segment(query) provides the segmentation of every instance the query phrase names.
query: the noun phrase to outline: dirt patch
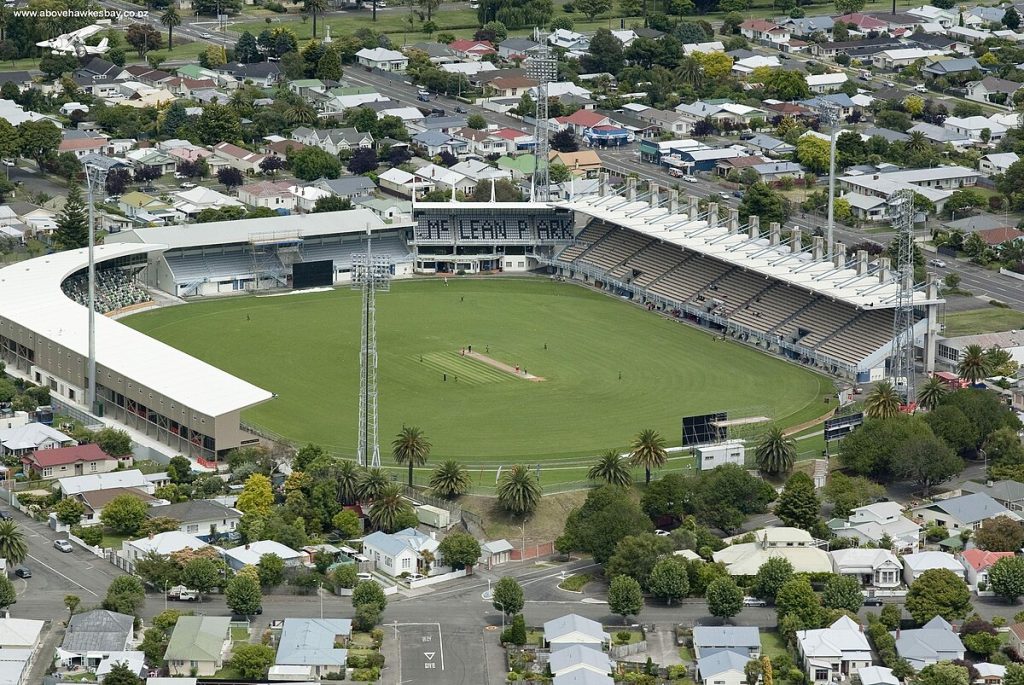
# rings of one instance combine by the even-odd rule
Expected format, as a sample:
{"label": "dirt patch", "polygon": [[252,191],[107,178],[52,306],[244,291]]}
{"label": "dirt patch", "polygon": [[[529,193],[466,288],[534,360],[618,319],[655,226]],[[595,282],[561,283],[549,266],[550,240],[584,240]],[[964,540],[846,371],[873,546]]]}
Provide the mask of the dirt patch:
{"label": "dirt patch", "polygon": [[[551,542],[561,535],[564,529],[565,521],[572,509],[583,503],[589,491],[583,490],[542,496],[536,512],[527,520],[525,529],[527,545]],[[523,531],[520,519],[509,516],[498,504],[496,498],[467,496],[460,499],[461,506],[466,510],[478,514],[483,518],[484,528],[489,539],[505,538],[515,544],[522,541]]]}
{"label": "dirt patch", "polygon": [[462,355],[481,362],[509,374],[522,379],[534,382],[542,382],[546,379],[526,372],[526,370],[518,366],[512,366],[494,359],[488,356],[476,352],[461,350]]}

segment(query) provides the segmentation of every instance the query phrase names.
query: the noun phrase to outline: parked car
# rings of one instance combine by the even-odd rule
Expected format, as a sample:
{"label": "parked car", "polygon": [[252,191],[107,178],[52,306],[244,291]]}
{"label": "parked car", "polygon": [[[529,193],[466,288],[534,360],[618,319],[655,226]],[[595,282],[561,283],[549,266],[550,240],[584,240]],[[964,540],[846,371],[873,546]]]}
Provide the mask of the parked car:
{"label": "parked car", "polygon": [[192,189],[196,187],[197,187],[195,183],[187,182],[180,184],[181,189],[187,189],[185,190]]}
{"label": "parked car", "polygon": [[691,176],[684,176],[682,181],[689,183],[694,184],[698,183],[698,181],[695,177]]}
{"label": "parked car", "polygon": [[928,91],[927,87],[923,84],[916,84],[913,89],[917,92],[920,93],[927,93]]}
{"label": "parked car", "polygon": [[423,102],[429,102],[430,100],[429,96],[422,93],[417,94],[417,100]]}
{"label": "parked car", "polygon": [[928,265],[940,268],[944,268],[948,265],[944,260],[938,259],[931,259],[928,261]]}
{"label": "parked car", "polygon": [[204,32],[200,34],[200,37],[204,39],[210,39],[214,36],[208,32]]}
{"label": "parked car", "polygon": [[865,606],[883,606],[883,600],[879,597],[865,597],[863,604]]}
{"label": "parked car", "polygon": [[64,553],[69,553],[73,551],[73,547],[69,540],[63,539],[55,540],[53,544],[54,548]]}
{"label": "parked car", "polygon": [[669,176],[676,178],[684,177],[684,172],[679,169],[671,166],[668,170]]}
{"label": "parked car", "polygon": [[767,601],[758,598],[749,596],[745,596],[743,599],[743,605],[749,607],[767,607]]}
{"label": "parked car", "polygon": [[469,112],[463,107],[461,106],[457,106],[454,108],[456,113],[462,114],[466,114]]}
{"label": "parked car", "polygon": [[17,577],[25,579],[32,577],[32,572],[28,567],[24,566],[20,566],[15,569],[14,573]]}
{"label": "parked car", "polygon": [[719,195],[722,199],[728,200],[730,198],[730,194],[726,192],[720,192]]}
{"label": "parked car", "polygon": [[365,572],[357,573],[357,577],[358,581],[372,580],[373,578],[372,574]]}
{"label": "parked car", "polygon": [[733,197],[739,198],[742,199],[743,197],[743,192],[738,190],[732,193]]}
{"label": "parked car", "polygon": [[427,577],[422,574],[418,573],[410,573],[406,578],[407,581],[421,580]]}
{"label": "parked car", "polygon": [[198,591],[190,589],[182,585],[171,587],[166,596],[168,599],[182,601],[196,601],[199,599],[199,595]]}
{"label": "parked car", "polygon": [[661,537],[666,537],[670,535],[670,532],[662,529],[658,529],[655,531],[655,535]]}
{"label": "parked car", "polygon": [[5,511],[0,511],[0,520],[13,520],[12,516],[9,512]]}

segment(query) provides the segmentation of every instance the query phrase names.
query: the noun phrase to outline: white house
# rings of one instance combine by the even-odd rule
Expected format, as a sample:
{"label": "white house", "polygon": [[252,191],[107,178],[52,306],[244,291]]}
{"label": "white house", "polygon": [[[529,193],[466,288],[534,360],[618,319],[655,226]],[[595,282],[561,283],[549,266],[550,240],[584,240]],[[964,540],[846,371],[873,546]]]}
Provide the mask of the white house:
{"label": "white house", "polygon": [[179,530],[183,533],[207,540],[219,534],[231,533],[236,530],[241,518],[241,512],[212,500],[199,499],[167,505],[150,507],[146,515],[151,518],[165,517],[179,521],[181,525]]}
{"label": "white house", "polygon": [[796,636],[799,655],[803,661],[803,669],[813,683],[828,683],[838,679],[846,680],[857,674],[858,670],[872,665],[871,648],[860,626],[848,616],[843,616],[827,628],[812,630],[797,631]]}
{"label": "white house", "polygon": [[895,588],[901,583],[902,567],[898,558],[889,550],[866,548],[849,548],[828,552],[832,558],[834,573],[841,575],[849,575],[855,577],[862,586],[882,588]]}
{"label": "white house", "polygon": [[393,50],[379,47],[371,49],[364,48],[358,51],[356,55],[359,65],[390,72],[404,72],[408,65],[408,59],[403,53]]}
{"label": "white house", "polygon": [[789,527],[776,527],[754,531],[756,542],[735,544],[714,553],[713,557],[714,561],[724,563],[730,575],[755,575],[762,565],[772,558],[780,557],[789,560],[797,573],[832,572],[832,561],[825,551],[817,547],[810,533],[801,529]]}
{"label": "white house", "polygon": [[844,71],[839,73],[827,73],[815,75],[807,75],[805,78],[811,92],[820,94],[832,92],[837,90],[850,79]]}
{"label": "white house", "polygon": [[186,549],[198,550],[207,547],[207,543],[194,536],[177,531],[169,531],[138,539],[123,542],[121,551],[117,555],[115,559],[117,566],[127,572],[131,573],[136,562],[151,553],[161,555],[166,555]]}
{"label": "white house", "polygon": [[[960,117],[950,116],[943,121],[943,128],[952,132],[966,136],[976,143],[998,143],[1006,133],[1007,128],[1001,124],[995,122],[988,118],[981,116]],[[985,131],[988,131],[988,139],[986,139]]]}
{"label": "white house", "polygon": [[926,571],[936,569],[947,569],[962,578],[966,577],[964,566],[951,555],[946,553],[934,551],[925,551],[903,556],[904,572],[904,580],[907,585],[911,585],[918,577]]}
{"label": "white house", "polygon": [[283,561],[285,566],[300,566],[307,557],[304,553],[292,549],[280,543],[270,540],[264,540],[248,543],[240,547],[224,550],[223,556],[228,566],[237,571],[247,565],[257,565],[264,554],[271,554],[277,556]]}
{"label": "white house", "polygon": [[363,541],[363,554],[375,562],[376,569],[396,578],[404,573],[416,573],[425,567],[424,553],[436,554],[439,544],[437,540],[411,527],[393,534],[388,534],[378,531],[366,536]]}
{"label": "white house", "polygon": [[545,622],[543,626],[544,642],[553,652],[579,645],[587,646],[600,651],[604,644],[610,641],[610,634],[604,631],[599,622],[574,614],[570,614],[565,616]]}
{"label": "white house", "polygon": [[1019,160],[1019,156],[1013,152],[1005,153],[991,153],[983,156],[979,161],[979,171],[990,176],[995,174],[1004,173],[1008,168]]}
{"label": "white house", "polygon": [[966,650],[960,638],[952,629],[951,625],[939,616],[935,616],[921,628],[891,632],[896,641],[896,649],[899,656],[907,660],[916,672],[929,665],[944,661],[963,660]]}
{"label": "white house", "polygon": [[705,685],[744,685],[746,682],[745,667],[749,660],[736,652],[728,651],[723,651],[696,660],[696,682]]}
{"label": "white house", "polygon": [[67,477],[58,480],[58,484],[62,497],[72,496],[84,492],[113,488],[137,488],[153,495],[157,486],[138,469],[129,470]]}
{"label": "white house", "polygon": [[992,566],[1002,558],[1015,556],[1013,552],[993,552],[973,548],[959,553],[956,558],[963,564],[967,574],[967,583],[976,589],[981,582],[989,587],[989,572]]}
{"label": "white house", "polygon": [[0,431],[0,455],[11,454],[18,456],[37,450],[42,450],[73,445],[75,441],[70,437],[46,424],[35,422]]}
{"label": "white house", "polygon": [[614,663],[605,652],[585,645],[578,644],[551,653],[549,663],[550,669],[553,676],[560,676],[580,670],[587,671],[600,675],[607,675],[613,671]]}
{"label": "white house", "polygon": [[870,666],[868,667],[859,669],[858,673],[861,685],[901,685],[899,679],[894,676],[891,669],[877,666]]}
{"label": "white house", "polygon": [[291,183],[287,181],[273,181],[265,180],[256,183],[244,185],[237,189],[238,199],[245,204],[255,207],[261,207],[276,210],[280,209],[290,211],[294,209],[296,204],[296,199],[290,190]]}

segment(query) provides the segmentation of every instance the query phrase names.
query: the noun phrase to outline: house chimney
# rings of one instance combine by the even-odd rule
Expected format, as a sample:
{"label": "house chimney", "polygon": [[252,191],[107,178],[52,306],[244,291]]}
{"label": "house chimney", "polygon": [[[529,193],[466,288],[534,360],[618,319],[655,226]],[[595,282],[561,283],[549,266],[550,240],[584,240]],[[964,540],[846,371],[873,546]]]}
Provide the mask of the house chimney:
{"label": "house chimney", "polygon": [[247,543],[245,545],[245,550],[250,550],[250,545],[251,544]]}
{"label": "house chimney", "polygon": [[802,246],[801,233],[801,229],[795,226],[791,232],[790,242],[791,252],[795,254],[801,251]]}
{"label": "house chimney", "polygon": [[660,197],[660,188],[658,184],[650,181],[649,186],[650,192],[649,203],[652,208],[656,208],[658,206]]}
{"label": "house chimney", "polygon": [[844,268],[846,261],[846,245],[840,242],[835,242],[833,252],[834,266],[837,268]]}
{"label": "house chimney", "polygon": [[781,228],[779,222],[771,222],[769,225],[770,244],[774,246],[775,245],[779,245],[781,238]]}
{"label": "house chimney", "polygon": [[737,233],[739,226],[739,210],[735,208],[729,208],[728,229],[729,235],[734,235]]}
{"label": "house chimney", "polygon": [[718,210],[719,206],[718,203],[712,202],[708,204],[708,226],[711,228],[718,228]]}
{"label": "house chimney", "polygon": [[759,220],[760,220],[759,216],[753,215],[748,217],[748,235],[749,239],[753,240],[758,238],[760,234]]}
{"label": "house chimney", "polygon": [[148,539],[152,540],[156,538],[155,537],[154,533],[150,532],[148,536]]}

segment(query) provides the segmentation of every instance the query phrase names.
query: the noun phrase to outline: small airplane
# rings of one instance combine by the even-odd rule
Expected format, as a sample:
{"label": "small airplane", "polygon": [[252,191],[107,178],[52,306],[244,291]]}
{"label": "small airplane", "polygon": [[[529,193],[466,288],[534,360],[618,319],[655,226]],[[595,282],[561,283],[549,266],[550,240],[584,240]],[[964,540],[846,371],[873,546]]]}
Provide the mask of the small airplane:
{"label": "small airplane", "polygon": [[38,42],[36,46],[51,49],[52,54],[70,54],[80,57],[87,55],[97,55],[104,54],[108,49],[108,38],[103,38],[97,46],[86,45],[86,39],[108,28],[104,26],[94,24],[56,37],[52,39]]}

